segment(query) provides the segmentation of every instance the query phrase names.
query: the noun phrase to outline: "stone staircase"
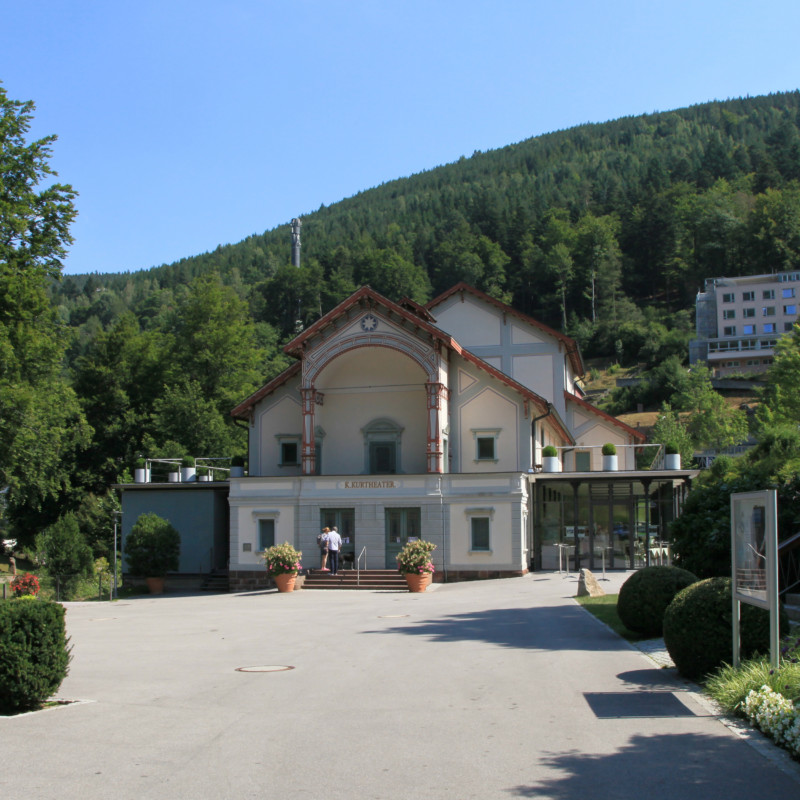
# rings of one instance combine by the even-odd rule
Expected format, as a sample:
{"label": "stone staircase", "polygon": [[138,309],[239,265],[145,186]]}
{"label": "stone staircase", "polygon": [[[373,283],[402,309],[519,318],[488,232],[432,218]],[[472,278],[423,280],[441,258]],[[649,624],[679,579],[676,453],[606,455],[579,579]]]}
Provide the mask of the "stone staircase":
{"label": "stone staircase", "polygon": [[203,576],[200,588],[202,591],[219,592],[230,592],[229,574],[227,570],[215,570]]}
{"label": "stone staircase", "polygon": [[318,569],[308,570],[302,588],[305,590],[334,590],[341,589],[377,591],[409,591],[404,576],[396,570],[361,570],[360,573],[355,570],[340,571],[338,575],[332,576],[326,572],[322,572]]}

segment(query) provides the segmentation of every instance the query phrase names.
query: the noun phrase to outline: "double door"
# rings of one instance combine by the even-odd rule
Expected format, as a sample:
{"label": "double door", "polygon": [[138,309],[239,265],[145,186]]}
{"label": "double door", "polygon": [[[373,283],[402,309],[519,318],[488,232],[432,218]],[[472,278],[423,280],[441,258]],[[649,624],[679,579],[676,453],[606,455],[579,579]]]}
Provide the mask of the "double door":
{"label": "double door", "polygon": [[420,538],[421,524],[421,508],[385,508],[386,555],[385,569],[395,569],[397,565],[396,558],[401,549],[408,541]]}

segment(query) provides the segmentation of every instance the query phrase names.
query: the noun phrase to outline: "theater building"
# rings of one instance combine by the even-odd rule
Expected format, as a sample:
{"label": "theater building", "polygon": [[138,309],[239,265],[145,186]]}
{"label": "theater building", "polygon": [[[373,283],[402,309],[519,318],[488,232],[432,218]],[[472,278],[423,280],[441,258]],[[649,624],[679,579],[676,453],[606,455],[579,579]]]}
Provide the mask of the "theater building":
{"label": "theater building", "polygon": [[[424,306],[406,300],[395,303],[364,286],[296,337],[285,349],[297,361],[231,411],[249,427],[248,474],[227,480],[229,509],[228,568],[232,589],[250,587],[266,580],[260,554],[273,543],[289,541],[305,553],[305,566],[316,566],[316,535],[323,526],[337,526],[345,540],[344,551],[363,569],[394,569],[396,552],[413,536],[434,542],[437,581],[521,575],[531,569],[631,567],[649,563],[670,519],[677,513],[692,471],[635,468],[645,445],[643,434],[587,403],[579,387],[584,365],[574,340],[461,283]],[[542,449],[550,444],[558,450],[558,472],[543,472]],[[605,463],[600,448],[609,442],[617,447],[616,466]]]}

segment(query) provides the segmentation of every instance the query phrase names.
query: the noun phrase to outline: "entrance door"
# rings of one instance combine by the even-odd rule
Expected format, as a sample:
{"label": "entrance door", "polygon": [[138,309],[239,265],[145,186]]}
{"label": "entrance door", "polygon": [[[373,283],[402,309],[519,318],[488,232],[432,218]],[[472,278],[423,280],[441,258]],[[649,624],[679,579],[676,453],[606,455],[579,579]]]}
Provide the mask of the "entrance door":
{"label": "entrance door", "polygon": [[[340,568],[344,568],[341,562],[343,554],[353,554],[354,558],[358,555],[355,549],[356,546],[354,532],[354,509],[341,509],[321,509],[320,514],[320,530],[325,527],[331,528],[336,527],[343,541],[340,553]],[[347,567],[350,568],[350,563],[348,559]]]}
{"label": "entrance door", "polygon": [[397,567],[396,557],[404,545],[411,539],[419,539],[421,527],[421,508],[385,508],[386,547],[386,569],[393,569]]}

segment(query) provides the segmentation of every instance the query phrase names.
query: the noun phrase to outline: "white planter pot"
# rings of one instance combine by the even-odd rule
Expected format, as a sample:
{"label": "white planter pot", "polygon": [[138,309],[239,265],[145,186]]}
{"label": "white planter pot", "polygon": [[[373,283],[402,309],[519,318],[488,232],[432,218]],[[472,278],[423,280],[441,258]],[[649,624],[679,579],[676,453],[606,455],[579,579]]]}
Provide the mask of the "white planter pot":
{"label": "white planter pot", "polygon": [[543,472],[548,473],[557,473],[561,472],[561,466],[557,456],[548,456],[542,458]]}
{"label": "white planter pot", "polygon": [[196,467],[181,467],[181,482],[192,482],[196,480]]}
{"label": "white planter pot", "polygon": [[665,454],[665,469],[670,470],[677,470],[681,469],[681,458],[680,454]]}
{"label": "white planter pot", "polygon": [[135,483],[148,483],[150,480],[150,471],[145,468],[136,468],[134,472],[134,479]]}
{"label": "white planter pot", "polygon": [[244,466],[230,466],[229,478],[237,478],[244,477]]}
{"label": "white planter pot", "polygon": [[168,472],[168,482],[172,483],[176,483],[180,482],[180,477],[181,477],[179,472]]}
{"label": "white planter pot", "polygon": [[200,476],[199,476],[198,480],[202,482],[210,482],[212,479],[211,475],[202,475]]}
{"label": "white planter pot", "polygon": [[603,471],[618,471],[618,457],[615,453],[614,455],[603,455],[602,460],[603,467]]}

